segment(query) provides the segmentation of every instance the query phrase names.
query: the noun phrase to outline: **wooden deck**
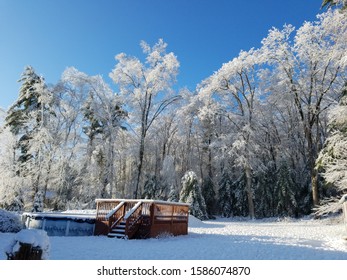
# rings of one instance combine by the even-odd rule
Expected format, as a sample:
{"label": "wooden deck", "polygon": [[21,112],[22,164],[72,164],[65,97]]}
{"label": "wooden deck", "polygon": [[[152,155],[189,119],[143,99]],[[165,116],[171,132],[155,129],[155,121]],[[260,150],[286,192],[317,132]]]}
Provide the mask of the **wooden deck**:
{"label": "wooden deck", "polygon": [[156,237],[163,234],[178,235],[184,235],[188,233],[189,204],[181,203],[169,202],[154,200],[137,200],[115,199],[96,199],[97,209],[94,235],[107,235],[110,237],[124,238],[128,239],[137,238],[147,238]]}

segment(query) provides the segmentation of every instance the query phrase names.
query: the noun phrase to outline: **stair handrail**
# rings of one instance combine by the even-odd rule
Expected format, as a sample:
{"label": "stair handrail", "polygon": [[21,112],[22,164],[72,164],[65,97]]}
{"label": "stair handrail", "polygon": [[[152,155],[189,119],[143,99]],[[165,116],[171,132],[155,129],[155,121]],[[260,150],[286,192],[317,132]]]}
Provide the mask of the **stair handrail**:
{"label": "stair handrail", "polygon": [[125,203],[123,200],[122,202],[121,202],[113,209],[107,214],[105,218],[108,220],[120,209],[122,208]]}
{"label": "stair handrail", "polygon": [[[126,229],[125,236],[130,239],[131,239],[136,232],[141,222],[142,218],[142,201],[138,201],[124,216],[124,219],[126,223]],[[138,216],[134,215],[137,213]],[[139,213],[136,212],[140,211],[139,212]],[[131,219],[132,217],[133,219],[133,220]]]}
{"label": "stair handrail", "polygon": [[136,203],[124,216],[124,220],[126,220],[139,208],[142,203],[142,201],[140,201]]}

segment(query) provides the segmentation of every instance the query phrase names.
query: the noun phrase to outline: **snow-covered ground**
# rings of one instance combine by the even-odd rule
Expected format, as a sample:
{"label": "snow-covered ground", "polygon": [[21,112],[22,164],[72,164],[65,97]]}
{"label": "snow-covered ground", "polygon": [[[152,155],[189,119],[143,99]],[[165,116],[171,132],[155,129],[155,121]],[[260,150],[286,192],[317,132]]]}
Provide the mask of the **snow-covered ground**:
{"label": "snow-covered ground", "polygon": [[[62,237],[50,237],[50,250],[49,259],[54,260],[132,260],[136,259],[145,260],[201,260],[205,259],[218,260],[303,260],[347,260],[347,242],[344,238],[347,234],[345,226],[340,218],[319,220],[305,219],[298,220],[288,219],[267,219],[254,221],[238,219],[224,219],[220,218],[216,220],[203,222],[190,216],[189,225],[189,234],[185,236],[162,236],[156,239],[138,240],[127,240],[113,239],[102,236]],[[0,233],[0,247],[4,248],[13,238],[14,234],[6,233]],[[0,253],[0,260],[7,259],[3,249]]]}

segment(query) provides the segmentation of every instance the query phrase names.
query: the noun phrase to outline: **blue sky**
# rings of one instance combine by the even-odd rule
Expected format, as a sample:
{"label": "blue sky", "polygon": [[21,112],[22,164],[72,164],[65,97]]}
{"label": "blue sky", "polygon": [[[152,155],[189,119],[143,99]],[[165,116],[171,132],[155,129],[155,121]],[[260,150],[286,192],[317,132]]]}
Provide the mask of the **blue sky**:
{"label": "blue sky", "polygon": [[72,66],[90,75],[101,74],[108,83],[112,84],[108,76],[115,64],[114,56],[121,52],[144,58],[139,44],[142,39],[152,45],[161,37],[168,45],[168,50],[175,53],[181,65],[176,88],[187,87],[192,90],[204,79],[220,68],[222,64],[237,56],[240,51],[260,46],[260,41],[266,36],[269,29],[274,26],[280,28],[286,23],[299,27],[305,20],[312,21],[320,11],[321,0],[247,0],[241,1],[229,0],[27,0],[0,0],[0,107],[7,109],[17,98],[20,84],[17,82],[26,65],[32,65],[37,73],[45,77],[47,83],[56,83],[66,68]]}

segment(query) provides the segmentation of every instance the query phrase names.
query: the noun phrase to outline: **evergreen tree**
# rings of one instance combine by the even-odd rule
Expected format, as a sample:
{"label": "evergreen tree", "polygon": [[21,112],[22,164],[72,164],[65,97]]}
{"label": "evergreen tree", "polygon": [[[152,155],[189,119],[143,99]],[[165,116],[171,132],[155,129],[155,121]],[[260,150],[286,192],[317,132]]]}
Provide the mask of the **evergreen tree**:
{"label": "evergreen tree", "polygon": [[5,128],[8,127],[12,133],[16,136],[17,140],[15,155],[16,175],[24,180],[28,189],[24,191],[29,195],[28,199],[29,207],[33,207],[34,199],[40,188],[42,179],[43,165],[45,158],[43,154],[44,144],[48,137],[46,127],[48,115],[53,114],[50,109],[52,98],[46,86],[43,78],[36,74],[32,67],[28,65],[18,81],[22,83],[17,101],[12,105],[8,111],[5,121]]}
{"label": "evergreen tree", "polygon": [[170,190],[169,192],[167,201],[174,202],[178,202],[179,200],[179,194],[175,186],[173,185],[170,186]]}
{"label": "evergreen tree", "polygon": [[43,193],[40,191],[38,191],[35,195],[34,200],[32,212],[42,212],[44,207],[44,203],[43,198],[44,200]]}
{"label": "evergreen tree", "polygon": [[231,196],[231,192],[232,182],[228,173],[224,171],[222,174],[221,180],[219,181],[218,198],[218,203],[220,214],[224,217],[231,217],[233,214],[233,201]]}
{"label": "evergreen tree", "polygon": [[246,181],[247,179],[245,174],[241,173],[242,174],[237,177],[233,178],[233,182],[231,188],[231,197],[233,202],[234,200],[233,207],[233,216],[249,216],[248,198],[247,194],[245,190]]}
{"label": "evergreen tree", "polygon": [[19,96],[16,102],[9,108],[5,121],[5,127],[9,127],[12,133],[13,133],[19,137],[18,142],[18,146],[20,153],[18,160],[21,164],[25,165],[26,162],[32,158],[32,156],[29,151],[30,147],[30,141],[33,137],[35,130],[37,130],[41,123],[42,115],[41,113],[42,109],[41,95],[44,84],[43,78],[37,75],[32,67],[28,66],[23,73],[19,81],[22,85],[19,92]]}
{"label": "evergreen tree", "polygon": [[214,185],[213,182],[210,177],[204,179],[202,189],[202,194],[204,198],[206,205],[206,210],[208,214],[209,218],[213,218],[214,213],[215,215],[216,200],[215,195],[216,197],[216,193],[214,189]]}
{"label": "evergreen tree", "polygon": [[274,166],[269,166],[268,170],[263,171],[265,172],[260,172],[257,176],[256,180],[257,184],[256,185],[256,189],[255,193],[258,198],[256,202],[256,209],[257,209],[256,213],[258,218],[274,216],[274,208],[275,200],[274,187],[276,183],[276,170]]}
{"label": "evergreen tree", "polygon": [[197,175],[192,171],[188,171],[182,178],[181,182],[182,186],[180,194],[180,201],[186,203],[190,204],[189,210],[190,214],[201,220],[205,220],[208,219],[208,214],[207,214],[205,201],[202,195],[201,188],[198,183]]}
{"label": "evergreen tree", "polygon": [[160,199],[163,192],[163,190],[160,186],[156,176],[154,175],[146,175],[147,179],[145,182],[144,187],[144,191],[142,195],[142,198],[147,199]]}
{"label": "evergreen tree", "polygon": [[291,216],[296,215],[298,205],[296,197],[296,186],[292,178],[292,174],[290,174],[290,170],[288,166],[285,162],[282,162],[277,172],[277,179],[274,191],[276,199],[276,215],[289,215]]}

